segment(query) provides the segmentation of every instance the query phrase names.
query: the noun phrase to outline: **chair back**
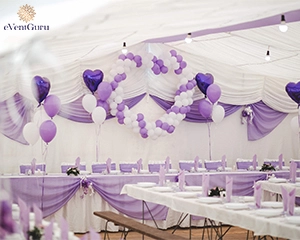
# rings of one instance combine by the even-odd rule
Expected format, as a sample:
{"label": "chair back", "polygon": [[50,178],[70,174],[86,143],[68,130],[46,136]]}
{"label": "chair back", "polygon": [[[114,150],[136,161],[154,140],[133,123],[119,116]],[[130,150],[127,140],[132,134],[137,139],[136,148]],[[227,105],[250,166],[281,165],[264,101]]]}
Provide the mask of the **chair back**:
{"label": "chair back", "polygon": [[[75,167],[75,164],[71,163],[68,163],[64,162],[62,163],[61,164],[61,171],[62,173],[66,173],[69,168],[74,167]],[[80,171],[86,171],[86,164],[85,162],[81,162],[79,168]]]}
{"label": "chair back", "polygon": [[[91,164],[92,172],[93,173],[100,173],[104,172],[107,168],[107,164],[106,163],[94,162]],[[116,163],[111,163],[111,170],[116,170]]]}
{"label": "chair back", "polygon": [[291,157],[290,162],[293,161],[297,164],[297,168],[300,168],[300,159],[292,159]]}
{"label": "chair back", "polygon": [[[165,162],[161,161],[157,162],[148,162],[148,168],[149,172],[153,173],[155,172],[159,172],[160,168],[160,166],[166,167],[165,166]],[[171,162],[169,165],[169,169],[171,169]]]}
{"label": "chair back", "polygon": [[[31,170],[31,164],[22,164],[18,167],[20,168],[20,173],[25,174],[29,171],[27,170]],[[45,172],[46,170],[46,163],[36,163],[35,170],[39,170]]]}
{"label": "chair back", "polygon": [[[265,158],[263,163],[266,164],[270,164],[275,168],[279,166],[279,160],[277,159],[269,159]],[[282,162],[282,166],[284,166],[284,159]]]}
{"label": "chair back", "polygon": [[[216,170],[220,167],[222,167],[222,160],[205,160],[204,162],[205,168],[209,171],[214,170]],[[225,165],[226,166],[227,164],[227,160]]]}
{"label": "chair back", "polygon": [[[193,160],[180,160],[179,163],[179,167],[181,170],[190,171],[191,171],[191,169],[195,167],[195,164]],[[200,160],[198,163],[198,168],[202,168],[202,163]]]}
{"label": "chair back", "polygon": [[137,169],[138,167],[137,168],[137,163],[119,163],[119,168],[121,172],[126,173],[131,173],[132,171],[132,169]]}
{"label": "chair back", "polygon": [[[253,166],[253,159],[246,159],[238,158],[236,161],[236,168],[239,169],[244,169],[248,170],[249,168],[249,167]],[[258,164],[256,161],[256,166],[257,168]]]}

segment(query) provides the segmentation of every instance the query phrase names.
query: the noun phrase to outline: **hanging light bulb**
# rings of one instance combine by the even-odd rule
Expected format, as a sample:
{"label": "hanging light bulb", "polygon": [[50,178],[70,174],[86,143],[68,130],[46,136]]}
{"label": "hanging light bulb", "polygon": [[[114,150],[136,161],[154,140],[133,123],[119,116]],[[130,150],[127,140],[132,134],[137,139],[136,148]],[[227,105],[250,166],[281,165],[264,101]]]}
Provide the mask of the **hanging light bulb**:
{"label": "hanging light bulb", "polygon": [[123,46],[122,51],[123,54],[126,54],[128,51],[126,47],[126,42],[123,42]]}
{"label": "hanging light bulb", "polygon": [[185,39],[186,44],[187,43],[191,43],[193,40],[191,37],[191,33],[188,33]]}
{"label": "hanging light bulb", "polygon": [[281,15],[281,22],[279,26],[279,30],[282,32],[286,32],[288,30],[288,26],[286,25],[285,16],[283,15]]}
{"label": "hanging light bulb", "polygon": [[270,61],[271,57],[270,59],[270,52],[268,48],[265,58],[266,61]]}

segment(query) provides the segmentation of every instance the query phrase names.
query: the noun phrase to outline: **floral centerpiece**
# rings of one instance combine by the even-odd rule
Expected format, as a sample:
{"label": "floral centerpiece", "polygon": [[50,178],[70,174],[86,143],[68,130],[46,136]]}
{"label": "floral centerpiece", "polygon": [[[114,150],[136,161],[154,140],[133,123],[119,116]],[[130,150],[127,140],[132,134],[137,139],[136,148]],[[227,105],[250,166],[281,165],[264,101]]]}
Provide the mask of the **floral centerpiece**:
{"label": "floral centerpiece", "polygon": [[90,180],[85,177],[82,177],[80,181],[80,183],[82,191],[82,195],[80,197],[82,198],[89,193],[91,193],[88,195],[92,196],[90,195],[94,194],[93,184]]}
{"label": "floral centerpiece", "polygon": [[80,174],[80,172],[78,168],[76,167],[72,167],[68,168],[66,172],[68,174],[66,175],[71,175],[71,174],[76,176]]}
{"label": "floral centerpiece", "polygon": [[260,171],[276,171],[275,167],[273,166],[269,163],[264,163],[261,168]]}
{"label": "floral centerpiece", "polygon": [[219,197],[224,194],[225,195],[226,190],[223,188],[216,186],[218,187],[213,188],[209,190],[208,195],[210,197],[217,196]]}
{"label": "floral centerpiece", "polygon": [[41,239],[43,234],[42,235],[42,230],[36,226],[34,226],[34,229],[28,231],[27,234],[28,232],[28,237],[30,237],[30,239],[35,240],[39,240]]}

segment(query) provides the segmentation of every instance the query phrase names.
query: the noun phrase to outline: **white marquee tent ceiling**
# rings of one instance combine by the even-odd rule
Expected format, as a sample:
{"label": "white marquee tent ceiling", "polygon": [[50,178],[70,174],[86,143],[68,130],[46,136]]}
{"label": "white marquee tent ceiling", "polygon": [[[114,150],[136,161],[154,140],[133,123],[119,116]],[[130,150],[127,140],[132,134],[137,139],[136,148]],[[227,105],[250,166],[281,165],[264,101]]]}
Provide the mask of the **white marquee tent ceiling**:
{"label": "white marquee tent ceiling", "polygon": [[[35,8],[36,15],[32,23],[36,25],[49,25],[50,31],[4,31],[4,25],[15,23],[17,25],[25,24],[18,19],[17,12],[24,2],[18,0],[13,1],[1,2],[0,67],[0,73],[2,84],[0,91],[0,101],[7,99],[17,92],[28,96],[31,76],[39,70],[41,75],[47,76],[47,67],[59,65],[60,76],[68,74],[70,84],[83,82],[80,75],[84,69],[89,68],[100,68],[105,72],[109,72],[109,66],[113,63],[120,52],[123,42],[127,43],[129,50],[134,50],[144,48],[150,51],[157,49],[173,48],[179,51],[185,58],[195,74],[199,72],[211,72],[222,89],[221,101],[226,103],[244,105],[262,100],[274,109],[284,112],[296,112],[297,105],[285,94],[285,85],[289,82],[298,82],[300,78],[300,0],[285,0],[245,1],[233,0],[223,1],[219,0],[203,1],[196,0],[182,1],[167,0],[161,1],[136,0],[122,1],[118,0],[98,1],[50,1],[52,2],[32,0],[25,2]],[[285,34],[278,30],[281,14],[285,14],[289,29]],[[30,76],[25,74],[23,67],[35,58],[35,63],[47,62],[47,66],[44,70],[42,64],[31,64]],[[60,96],[63,103],[69,102],[78,97],[78,91],[65,96]],[[63,84],[62,79],[53,77],[53,91]],[[192,33],[193,40],[192,44],[185,44],[184,38],[188,32]],[[269,48],[271,55],[271,61],[265,62],[264,56]],[[69,71],[70,67],[79,64],[75,72]]]}

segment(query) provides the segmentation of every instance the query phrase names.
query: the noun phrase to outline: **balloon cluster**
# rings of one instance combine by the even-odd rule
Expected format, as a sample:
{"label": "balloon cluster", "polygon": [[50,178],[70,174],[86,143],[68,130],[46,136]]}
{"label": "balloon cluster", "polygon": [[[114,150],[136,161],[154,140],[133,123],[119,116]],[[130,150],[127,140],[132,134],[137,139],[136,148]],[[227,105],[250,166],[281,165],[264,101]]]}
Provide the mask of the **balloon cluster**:
{"label": "balloon cluster", "polygon": [[[110,110],[106,101],[110,95],[112,91],[112,88],[110,84],[106,82],[103,82],[103,78],[104,76],[102,71],[98,69],[94,70],[95,71],[88,69],[84,71],[83,76],[84,81],[86,85],[92,93],[93,94],[87,94],[83,97],[82,102],[82,104],[85,110],[90,113],[93,121],[95,124],[100,125],[105,121],[107,113]],[[94,94],[97,91],[98,100]]]}
{"label": "balloon cluster", "polygon": [[297,83],[291,82],[286,85],[285,89],[287,93],[292,100],[298,104],[298,116],[293,117],[291,121],[291,124],[292,130],[296,132],[296,133],[300,132],[300,108],[299,110],[300,104],[300,81]]}
{"label": "balloon cluster", "polygon": [[31,86],[33,95],[39,104],[38,107],[43,106],[46,114],[43,114],[43,111],[37,111],[34,118],[34,122],[29,122],[24,126],[23,131],[23,135],[25,139],[29,144],[34,145],[38,140],[40,136],[46,144],[52,141],[56,135],[57,128],[55,124],[52,120],[54,116],[55,116],[59,113],[61,105],[60,99],[55,95],[48,95],[51,85],[49,80],[40,76],[35,76],[32,80]]}
{"label": "balloon cluster", "polygon": [[204,74],[202,73],[198,73],[195,78],[197,85],[200,90],[205,96],[205,98],[201,99],[199,102],[198,109],[200,113],[203,117],[207,118],[211,117],[212,120],[216,123],[221,122],[223,119],[225,115],[225,111],[223,107],[221,105],[217,105],[217,103],[221,95],[221,91],[220,87],[216,84],[214,84],[214,76],[209,73]]}
{"label": "balloon cluster", "polygon": [[[123,124],[130,128],[132,128],[134,132],[138,133],[144,138],[151,137],[155,139],[163,135],[169,134],[174,132],[175,128],[185,118],[186,113],[190,111],[190,106],[193,102],[192,98],[196,84],[192,73],[186,68],[187,64],[183,61],[181,56],[177,54],[175,50],[171,50],[170,52],[164,54],[159,58],[148,52],[144,57],[130,53],[126,55],[122,54],[117,61],[110,73],[113,79],[110,83],[113,89],[112,93],[108,99],[111,115],[116,116],[120,124]],[[132,68],[145,66],[151,69],[155,75],[166,74],[169,72],[169,68],[173,68],[176,75],[183,74],[182,78],[180,79],[179,88],[176,92],[174,100],[175,100],[174,104],[170,107],[162,117],[154,122],[146,122],[144,115],[141,113],[136,114],[131,112],[128,106],[123,102],[123,88],[118,84],[127,78],[127,74]],[[140,61],[136,61],[137,58]]]}

